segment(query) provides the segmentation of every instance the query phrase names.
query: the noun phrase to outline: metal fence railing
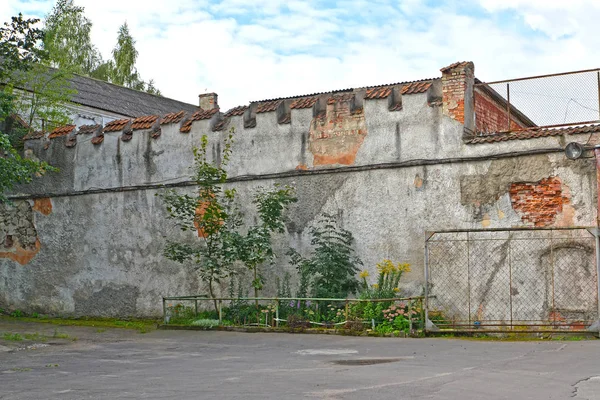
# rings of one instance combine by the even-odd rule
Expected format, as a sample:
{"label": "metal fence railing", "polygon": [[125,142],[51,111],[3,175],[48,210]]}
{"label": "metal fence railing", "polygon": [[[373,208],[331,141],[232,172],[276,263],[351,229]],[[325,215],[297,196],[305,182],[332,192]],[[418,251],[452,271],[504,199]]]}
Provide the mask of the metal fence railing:
{"label": "metal fence railing", "polygon": [[432,233],[426,241],[426,316],[438,329],[459,331],[482,330],[502,331],[511,330],[543,331],[586,330],[598,320],[599,314],[598,294],[600,289],[598,277],[596,228],[551,229],[504,229],[481,231],[448,231]]}
{"label": "metal fence railing", "polygon": [[424,316],[423,297],[414,297],[379,299],[321,298],[278,298],[274,297],[248,298],[212,298],[205,295],[163,297],[163,324],[194,325],[194,320],[201,318],[213,318],[216,326],[245,326],[307,328],[316,327],[327,328],[376,329],[381,325],[385,325],[391,330],[403,330],[408,333],[424,329]]}
{"label": "metal fence railing", "polygon": [[493,133],[513,131],[533,127],[557,127],[575,125],[582,125],[600,123],[600,69],[588,70],[483,83],[479,82],[475,84],[475,104],[476,134],[481,135]]}

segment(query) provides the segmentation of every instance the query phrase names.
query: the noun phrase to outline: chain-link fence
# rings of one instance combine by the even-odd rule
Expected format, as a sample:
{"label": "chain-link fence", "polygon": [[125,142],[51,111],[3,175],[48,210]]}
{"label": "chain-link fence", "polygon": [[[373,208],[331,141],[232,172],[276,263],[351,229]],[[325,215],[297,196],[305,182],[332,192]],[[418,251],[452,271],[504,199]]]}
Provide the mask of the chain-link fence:
{"label": "chain-link fence", "polygon": [[427,316],[436,328],[463,331],[476,329],[499,330],[584,330],[598,320],[598,271],[596,261],[596,239],[592,230],[578,229],[465,231],[435,232],[427,239],[426,244]]}
{"label": "chain-link fence", "polygon": [[476,83],[474,92],[475,104],[476,134],[481,135],[518,130],[533,127],[554,127],[600,123],[600,69],[589,70],[485,83]]}

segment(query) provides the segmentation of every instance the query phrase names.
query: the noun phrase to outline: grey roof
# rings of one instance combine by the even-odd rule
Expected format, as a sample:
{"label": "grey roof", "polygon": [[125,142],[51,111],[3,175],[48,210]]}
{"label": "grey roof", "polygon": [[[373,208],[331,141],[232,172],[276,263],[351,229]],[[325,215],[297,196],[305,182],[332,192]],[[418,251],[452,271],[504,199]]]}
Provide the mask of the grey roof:
{"label": "grey roof", "polygon": [[198,106],[159,96],[131,89],[96,79],[78,75],[74,75],[70,80],[73,88],[78,92],[72,96],[71,102],[119,114],[130,117],[137,117],[147,115],[162,115],[172,112],[182,111],[194,112],[198,110]]}

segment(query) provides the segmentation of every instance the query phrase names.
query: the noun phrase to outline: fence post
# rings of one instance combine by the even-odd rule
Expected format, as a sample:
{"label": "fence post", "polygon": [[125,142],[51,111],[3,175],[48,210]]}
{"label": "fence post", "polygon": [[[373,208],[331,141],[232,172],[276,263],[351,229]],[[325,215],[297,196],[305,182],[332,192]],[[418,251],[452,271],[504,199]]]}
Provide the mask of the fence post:
{"label": "fence post", "polygon": [[468,320],[469,326],[471,323],[471,291],[470,270],[470,237],[469,232],[466,233],[467,239],[467,288],[468,294],[467,292],[468,306]]}
{"label": "fence post", "polygon": [[219,299],[218,304],[218,309],[219,325],[222,325],[222,301],[223,300]]}
{"label": "fence post", "polygon": [[195,299],[195,317],[198,317],[198,299]]}
{"label": "fence post", "polygon": [[598,97],[599,115],[599,120],[600,118],[600,71],[598,71],[597,74],[597,79],[598,93]]}
{"label": "fence post", "polygon": [[345,321],[348,322],[349,306],[349,301],[347,298],[345,301]]}
{"label": "fence post", "polygon": [[410,299],[408,304],[409,320],[409,331],[412,335],[413,327],[413,320],[412,313],[413,309],[412,304],[413,304],[412,299]]}
{"label": "fence post", "polygon": [[163,314],[163,320],[164,324],[166,324],[168,323],[167,319],[166,310],[166,301],[164,297],[162,298]]}
{"label": "fence post", "polygon": [[507,131],[510,131],[511,129],[511,115],[510,96],[510,85],[511,84],[507,83],[507,116],[508,120],[507,122],[508,124]]}
{"label": "fence post", "polygon": [[279,306],[280,302],[278,299],[276,302],[276,322],[275,320],[276,327],[279,327]]}
{"label": "fence post", "polygon": [[599,334],[600,334],[600,234],[600,228],[596,228],[595,232],[596,254],[597,279],[597,296],[598,318],[595,324]]}

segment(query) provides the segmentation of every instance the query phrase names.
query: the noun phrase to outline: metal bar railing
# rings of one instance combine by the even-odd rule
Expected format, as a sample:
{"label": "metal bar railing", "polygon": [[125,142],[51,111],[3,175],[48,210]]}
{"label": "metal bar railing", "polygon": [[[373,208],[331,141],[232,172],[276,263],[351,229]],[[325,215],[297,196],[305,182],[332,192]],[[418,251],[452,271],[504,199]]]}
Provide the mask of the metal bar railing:
{"label": "metal bar railing", "polygon": [[[217,302],[217,312],[219,324],[222,325],[224,320],[223,317],[224,312],[223,307],[223,302],[271,302],[275,305],[272,319],[274,326],[279,326],[280,322],[287,322],[287,319],[281,318],[280,312],[281,304],[279,303],[288,301],[300,304],[300,303],[315,302],[318,311],[318,302],[323,302],[343,304],[344,309],[343,313],[344,317],[343,321],[333,323],[329,321],[324,322],[318,321],[308,321],[311,325],[324,326],[328,327],[343,325],[349,322],[349,309],[351,304],[372,303],[386,303],[407,302],[408,309],[412,311],[407,316],[410,332],[414,328],[416,320],[425,316],[424,296],[400,297],[373,299],[341,298],[326,298],[306,297],[302,298],[292,297],[222,297],[214,298],[204,295],[196,296],[170,296],[162,298],[163,306],[163,320],[166,325],[170,322],[170,317],[168,314],[167,302],[186,301],[193,301],[195,305],[194,308],[194,315],[198,317],[198,309],[197,305],[199,301],[213,302]],[[265,314],[265,322],[260,321],[260,316],[256,323],[244,323],[244,325],[249,325],[270,326]],[[374,324],[375,320],[364,320],[363,324]],[[411,313],[415,309],[419,309],[418,315]]]}

